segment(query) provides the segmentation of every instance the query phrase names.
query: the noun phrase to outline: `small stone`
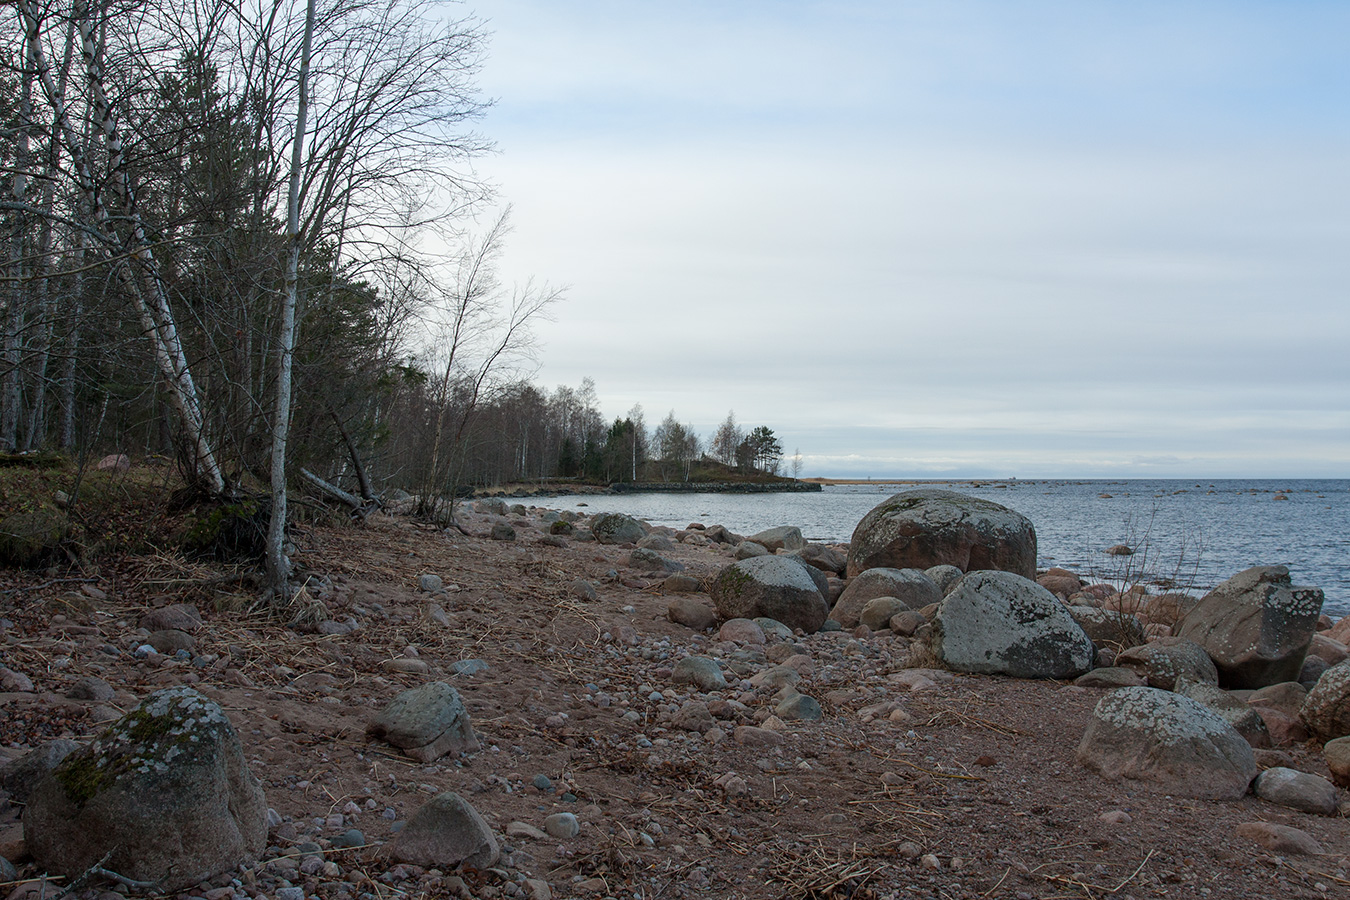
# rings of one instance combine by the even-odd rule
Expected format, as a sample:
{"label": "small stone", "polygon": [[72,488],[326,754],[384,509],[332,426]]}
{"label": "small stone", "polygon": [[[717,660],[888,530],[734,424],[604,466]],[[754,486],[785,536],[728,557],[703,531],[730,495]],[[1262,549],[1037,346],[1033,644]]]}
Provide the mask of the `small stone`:
{"label": "small stone", "polygon": [[515,838],[525,838],[533,840],[546,840],[548,836],[546,832],[534,826],[524,822],[517,821],[513,821],[506,826],[505,832],[508,837]]}
{"label": "small stone", "polygon": [[440,575],[429,573],[418,575],[418,584],[419,590],[428,593],[435,593],[441,591],[443,587],[443,580]]}
{"label": "small stone", "polygon": [[113,688],[106,682],[96,677],[85,677],[76,681],[65,695],[71,699],[95,701],[102,703],[112,700],[115,692]]}
{"label": "small stone", "polygon": [[576,816],[572,813],[563,812],[552,814],[545,818],[544,829],[548,835],[561,840],[571,839],[579,834],[580,827]]}
{"label": "small stone", "polygon": [[305,895],[303,887],[296,887],[295,886],[278,888],[275,892],[275,896],[276,900],[305,900]]}
{"label": "small stone", "polygon": [[1250,822],[1239,824],[1236,829],[1237,835],[1254,841],[1272,852],[1286,854],[1309,855],[1322,855],[1325,851],[1318,841],[1306,832],[1292,827],[1269,822]]}
{"label": "small stone", "polygon": [[738,726],[734,729],[733,736],[735,743],[750,746],[775,746],[781,744],[784,739],[782,735],[766,728],[751,726]]}
{"label": "small stone", "polygon": [[722,690],[727,687],[727,682],[717,661],[708,657],[700,656],[689,656],[679,661],[674,667],[672,679],[675,684],[694,684],[701,691],[706,692]]}
{"label": "small stone", "polygon": [[569,585],[568,592],[569,596],[584,602],[594,602],[598,599],[598,595],[595,586],[589,581],[582,579],[576,579]]}
{"label": "small stone", "polygon": [[534,776],[532,780],[532,785],[542,792],[552,792],[553,786],[549,777],[541,773]]}
{"label": "small stone", "polygon": [[1256,795],[1266,801],[1304,812],[1323,815],[1333,815],[1337,812],[1338,796],[1336,787],[1329,781],[1319,776],[1283,767],[1276,767],[1264,771],[1257,777],[1253,786]]}
{"label": "small stone", "polygon": [[816,721],[822,718],[822,710],[818,701],[804,694],[795,694],[781,701],[775,709],[775,714],[783,720],[792,721]]}
{"label": "small stone", "polygon": [[1133,819],[1126,811],[1119,809],[1115,809],[1101,813],[1097,818],[1102,822],[1109,825],[1126,825],[1132,823]]}
{"label": "small stone", "polygon": [[489,665],[485,660],[474,658],[470,659],[459,660],[451,664],[448,669],[451,675],[467,677],[485,672],[489,670]]}
{"label": "small stone", "polygon": [[332,846],[337,849],[349,849],[364,846],[366,842],[365,836],[360,830],[354,829],[350,829],[335,836],[331,839]]}
{"label": "small stone", "polygon": [[940,870],[942,866],[941,862],[937,856],[933,854],[926,854],[919,858],[919,864],[920,868],[928,870]]}

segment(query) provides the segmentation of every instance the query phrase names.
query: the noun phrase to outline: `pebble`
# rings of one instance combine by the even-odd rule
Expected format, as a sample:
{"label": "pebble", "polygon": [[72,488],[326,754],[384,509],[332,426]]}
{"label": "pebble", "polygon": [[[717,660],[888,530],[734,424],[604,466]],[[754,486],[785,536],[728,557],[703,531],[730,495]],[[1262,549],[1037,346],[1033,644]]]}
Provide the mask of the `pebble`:
{"label": "pebble", "polygon": [[543,792],[550,792],[554,789],[551,780],[548,776],[541,773],[534,776],[531,782],[535,788]]}
{"label": "pebble", "polygon": [[580,829],[579,821],[574,813],[563,812],[552,814],[545,818],[544,829],[548,835],[558,839],[566,840],[577,836]]}

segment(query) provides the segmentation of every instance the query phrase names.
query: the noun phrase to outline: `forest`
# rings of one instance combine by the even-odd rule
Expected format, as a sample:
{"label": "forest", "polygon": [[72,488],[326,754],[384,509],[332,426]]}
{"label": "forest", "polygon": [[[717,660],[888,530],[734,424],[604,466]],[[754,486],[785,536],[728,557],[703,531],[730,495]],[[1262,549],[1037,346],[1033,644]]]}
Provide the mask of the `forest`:
{"label": "forest", "polygon": [[[568,478],[596,481],[689,479],[699,461],[715,459],[746,474],[776,472],[784,453],[768,427],[742,431],[732,415],[706,443],[672,414],[650,431],[639,407],[612,423],[604,421],[593,382],[546,391],[533,384],[534,327],[562,302],[565,292],[546,283],[504,284],[497,271],[510,231],[510,212],[475,172],[474,161],[493,146],[476,128],[489,106],[475,84],[489,41],[481,21],[406,0],[264,0],[152,3],[17,0],[0,18],[5,63],[0,75],[0,219],[4,240],[0,314],[0,453],[56,452],[81,462],[111,452],[171,461],[203,499],[270,492],[276,530],[284,527],[287,488],[299,484],[368,507],[389,489],[407,490],[433,506],[465,485]],[[286,565],[278,550],[269,563],[279,585]]]}

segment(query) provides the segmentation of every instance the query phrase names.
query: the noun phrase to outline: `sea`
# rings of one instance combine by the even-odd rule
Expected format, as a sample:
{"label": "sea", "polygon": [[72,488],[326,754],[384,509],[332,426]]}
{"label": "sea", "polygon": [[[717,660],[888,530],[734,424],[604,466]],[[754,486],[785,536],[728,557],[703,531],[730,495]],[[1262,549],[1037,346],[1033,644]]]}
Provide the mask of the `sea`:
{"label": "sea", "polygon": [[[1033,480],[884,482],[826,485],[820,493],[742,494],[720,493],[645,493],[560,496],[537,501],[551,508],[586,513],[620,511],[654,524],[682,528],[692,523],[719,524],[744,535],[780,525],[797,525],[809,540],[826,543],[847,542],[863,515],[890,495],[919,487],[943,488],[1000,503],[1026,516],[1036,527],[1040,568],[1059,566],[1096,581],[1152,584],[1151,590],[1174,589],[1198,594],[1253,565],[1287,565],[1295,584],[1319,587],[1325,593],[1324,611],[1334,617],[1350,614],[1350,480],[1130,480]],[[1110,555],[1106,550],[1121,543],[1136,550],[1132,556]]]}

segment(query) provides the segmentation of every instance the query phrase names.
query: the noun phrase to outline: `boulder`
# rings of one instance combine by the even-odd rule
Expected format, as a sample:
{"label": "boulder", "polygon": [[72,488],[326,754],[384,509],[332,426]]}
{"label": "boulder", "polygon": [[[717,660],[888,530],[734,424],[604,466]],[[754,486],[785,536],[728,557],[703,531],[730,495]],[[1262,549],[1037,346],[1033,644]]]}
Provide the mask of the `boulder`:
{"label": "boulder", "polygon": [[1079,677],[1074,682],[1075,686],[1113,689],[1123,687],[1144,686],[1144,679],[1131,669],[1116,667],[1099,667]]}
{"label": "boulder", "polygon": [[1331,773],[1334,783],[1342,787],[1350,787],[1350,737],[1342,737],[1326,742],[1323,748],[1324,759]]}
{"label": "boulder", "polygon": [[872,599],[883,597],[897,598],[908,608],[916,610],[940,601],[943,595],[937,585],[921,570],[879,567],[868,570],[849,580],[830,613],[832,618],[839,622],[846,630],[859,624],[861,611]]}
{"label": "boulder", "polygon": [[159,690],[84,747],[68,755],[36,784],[24,814],[24,832],[29,851],[45,871],[73,878],[97,864],[134,880],[155,882],[159,891],[177,891],[256,860],[267,845],[267,809],[261,786],[249,770],[238,736],[221,707],[187,686]]}
{"label": "boulder", "polygon": [[35,510],[15,513],[0,520],[0,565],[23,567],[38,565],[54,553],[71,528],[67,515],[57,510],[40,508]]}
{"label": "boulder", "polygon": [[1148,598],[1137,614],[1139,618],[1145,625],[1154,624],[1172,627],[1192,610],[1199,603],[1199,599],[1188,594],[1172,592]]}
{"label": "boulder", "polygon": [[1324,855],[1326,851],[1318,841],[1305,831],[1289,826],[1268,822],[1248,822],[1239,824],[1235,830],[1237,836],[1253,841],[1271,852],[1283,855]]}
{"label": "boulder", "polygon": [[665,552],[675,550],[675,542],[663,533],[649,533],[637,542],[637,546],[642,549],[660,552]]}
{"label": "boulder", "polygon": [[776,552],[780,550],[793,551],[801,550],[807,545],[800,529],[794,526],[780,526],[761,531],[745,539],[760,545],[772,552]]}
{"label": "boulder", "polygon": [[741,560],[772,555],[768,549],[757,543],[747,539],[737,544],[734,550],[734,556],[736,560]]}
{"label": "boulder", "polygon": [[837,575],[846,572],[846,558],[844,554],[830,547],[819,544],[809,543],[799,550],[793,551],[791,555],[795,556],[805,563],[829,574]]}
{"label": "boulder", "polygon": [[1042,587],[1022,576],[1002,571],[979,571],[968,573],[940,603],[933,619],[932,650],[947,667],[957,671],[1031,678],[1074,678],[1092,668],[1093,643],[1074,621],[1062,603]]}
{"label": "boulder", "polygon": [[878,631],[889,628],[891,619],[900,614],[907,611],[912,611],[902,600],[892,597],[878,597],[868,601],[859,615],[859,623],[866,626],[873,631]]}
{"label": "boulder", "polygon": [[775,619],[791,628],[800,628],[808,634],[819,630],[827,615],[826,601],[812,571],[824,581],[823,574],[793,558],[785,556],[764,556],[738,561],[724,568],[713,581],[710,588],[710,596],[723,618],[751,618],[762,616]]}
{"label": "boulder", "polygon": [[1260,799],[1303,812],[1320,815],[1332,815],[1337,812],[1339,796],[1336,787],[1325,778],[1286,767],[1275,767],[1263,771],[1254,782],[1253,790]]}
{"label": "boulder", "polygon": [[1083,589],[1083,583],[1077,575],[1064,569],[1052,568],[1046,574],[1038,576],[1036,582],[1061,599],[1066,600]]}
{"label": "boulder", "polygon": [[167,630],[174,630],[190,633],[194,633],[202,627],[203,621],[197,606],[193,604],[175,604],[152,610],[140,619],[140,627],[152,632]]}
{"label": "boulder", "polygon": [[590,523],[590,529],[596,541],[602,544],[616,544],[631,543],[635,544],[645,536],[647,532],[644,526],[634,518],[620,513],[602,513],[594,517]]}
{"label": "boulder", "polygon": [[1163,690],[1172,690],[1178,678],[1184,678],[1192,682],[1218,684],[1218,674],[1212,661],[1200,646],[1191,641],[1175,637],[1163,637],[1146,644],[1126,649],[1117,655],[1115,662],[1116,666],[1132,669],[1147,681],[1149,686]]}
{"label": "boulder", "polygon": [[988,569],[1008,571],[1033,580],[1036,574],[1036,535],[1032,523],[1025,517],[999,504],[940,489],[921,489],[896,494],[867,513],[854,530],[847,558],[847,574],[851,577],[876,567],[924,569],[941,564],[953,565],[965,572]]}
{"label": "boulder", "polygon": [[1209,708],[1230,724],[1253,748],[1268,748],[1272,746],[1272,736],[1260,713],[1240,698],[1212,684],[1186,682],[1180,679],[1174,689],[1176,693],[1193,699]]}
{"label": "boulder", "polygon": [[667,617],[671,622],[683,625],[697,631],[703,631],[715,624],[717,617],[715,611],[706,604],[693,597],[683,596],[672,599],[667,609]]}
{"label": "boulder", "polygon": [[1326,670],[1308,694],[1300,709],[1300,717],[1314,737],[1323,742],[1350,735],[1350,659]]}
{"label": "boulder", "polygon": [[951,590],[965,573],[954,565],[942,564],[926,568],[924,572],[938,587],[944,597]]}
{"label": "boulder", "polygon": [[428,763],[449,753],[475,752],[480,746],[472,727],[468,713],[457,690],[444,682],[432,682],[400,693],[367,725],[367,734],[376,739],[383,740],[403,751],[412,758]]}
{"label": "boulder", "polygon": [[402,830],[378,852],[385,858],[428,868],[450,869],[460,865],[483,871],[496,863],[500,857],[499,845],[490,828],[474,808],[456,793],[447,791],[437,795],[417,810]]}
{"label": "boulder", "polygon": [[1217,586],[1180,621],[1174,631],[1177,636],[1194,641],[1205,649],[1218,669],[1221,686],[1231,688],[1254,688],[1297,679],[1316,628],[1324,593],[1316,588],[1292,586],[1286,566],[1251,567]]}
{"label": "boulder", "polygon": [[682,659],[674,666],[672,678],[675,684],[693,684],[701,691],[705,692],[722,690],[727,687],[727,682],[717,661],[706,656],[690,656]]}
{"label": "boulder", "polygon": [[1323,632],[1313,635],[1308,652],[1310,657],[1314,656],[1326,662],[1328,666],[1337,664],[1350,657],[1350,649],[1343,643],[1328,637]]}
{"label": "boulder", "polygon": [[0,767],[0,789],[10,795],[10,799],[16,803],[26,803],[31,792],[39,781],[69,755],[80,748],[80,744],[70,739],[56,739],[45,743]]}
{"label": "boulder", "polygon": [[1222,718],[1193,699],[1149,687],[1126,687],[1106,694],[1096,706],[1076,754],[1077,761],[1111,781],[1123,778],[1151,783],[1170,794],[1206,799],[1238,799],[1244,795],[1258,771],[1250,745]]}

